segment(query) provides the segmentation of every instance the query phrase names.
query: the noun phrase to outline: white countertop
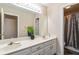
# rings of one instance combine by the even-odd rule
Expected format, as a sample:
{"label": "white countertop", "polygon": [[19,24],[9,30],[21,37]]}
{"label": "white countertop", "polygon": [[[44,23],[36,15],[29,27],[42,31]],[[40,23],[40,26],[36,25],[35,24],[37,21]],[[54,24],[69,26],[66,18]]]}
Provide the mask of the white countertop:
{"label": "white countertop", "polygon": [[[52,39],[56,38],[56,36],[51,36],[53,37],[41,38],[43,37],[38,37],[33,40],[31,40],[31,39],[26,37],[22,37],[18,38],[10,39],[1,40],[0,43],[0,55],[3,55],[14,52],[22,49],[30,47],[35,45],[38,44],[45,42]],[[8,46],[5,45],[10,44],[8,43],[13,42],[19,43],[21,44],[16,44],[9,46]],[[4,47],[2,46],[7,46]]]}

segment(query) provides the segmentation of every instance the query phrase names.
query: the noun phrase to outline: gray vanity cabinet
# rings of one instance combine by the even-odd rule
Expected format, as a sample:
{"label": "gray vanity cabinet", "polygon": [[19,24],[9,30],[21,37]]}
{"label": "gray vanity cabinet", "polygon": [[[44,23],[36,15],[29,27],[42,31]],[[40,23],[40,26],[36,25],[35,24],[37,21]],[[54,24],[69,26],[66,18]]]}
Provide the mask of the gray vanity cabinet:
{"label": "gray vanity cabinet", "polygon": [[51,40],[38,44],[35,45],[30,47],[30,48],[23,49],[9,54],[10,55],[52,55],[56,53],[56,39],[51,39]]}
{"label": "gray vanity cabinet", "polygon": [[33,47],[32,48],[32,55],[52,55],[56,53],[56,39],[52,39],[54,40],[50,40],[46,42],[40,44]]}
{"label": "gray vanity cabinet", "polygon": [[54,46],[50,45],[44,48],[44,54],[47,55],[51,55],[52,53],[53,47]]}
{"label": "gray vanity cabinet", "polygon": [[27,55],[31,54],[31,48],[28,48],[24,49],[14,52],[7,54],[8,55]]}

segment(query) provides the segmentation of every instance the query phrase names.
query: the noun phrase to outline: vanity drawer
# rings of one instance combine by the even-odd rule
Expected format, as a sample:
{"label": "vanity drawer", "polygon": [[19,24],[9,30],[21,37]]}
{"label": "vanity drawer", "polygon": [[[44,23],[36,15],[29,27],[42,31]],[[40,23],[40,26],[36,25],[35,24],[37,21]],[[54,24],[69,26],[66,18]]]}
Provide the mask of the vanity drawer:
{"label": "vanity drawer", "polygon": [[50,41],[44,42],[40,44],[36,45],[32,47],[32,52],[38,51],[39,50],[47,46],[52,45],[54,44],[52,44],[53,42],[51,39]]}
{"label": "vanity drawer", "polygon": [[44,47],[49,46],[47,45],[52,45],[53,43],[53,41],[51,39],[50,41],[44,42]]}
{"label": "vanity drawer", "polygon": [[37,51],[32,53],[32,55],[44,55],[44,49],[41,49]]}
{"label": "vanity drawer", "polygon": [[27,55],[31,54],[31,48],[25,48],[27,49],[23,49],[12,53],[6,54],[9,55]]}
{"label": "vanity drawer", "polygon": [[32,51],[33,52],[37,51],[43,48],[44,48],[44,44],[42,43],[31,47]]}

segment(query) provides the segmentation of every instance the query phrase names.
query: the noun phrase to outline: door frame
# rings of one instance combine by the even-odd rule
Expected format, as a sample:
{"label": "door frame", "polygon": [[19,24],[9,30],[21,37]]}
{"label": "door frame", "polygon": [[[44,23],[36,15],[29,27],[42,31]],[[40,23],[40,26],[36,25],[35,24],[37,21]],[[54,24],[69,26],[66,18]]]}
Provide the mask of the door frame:
{"label": "door frame", "polygon": [[2,36],[1,34],[1,40],[5,39],[4,38],[4,14],[15,16],[17,17],[17,37],[19,37],[19,15],[13,14],[15,13],[8,12],[4,12],[3,8],[1,8],[1,15],[2,13],[1,18],[1,32]]}
{"label": "door frame", "polygon": [[63,22],[62,28],[63,32],[62,30],[63,38],[63,44],[62,42],[63,46],[63,55],[64,53],[64,23],[65,25],[64,16],[64,8],[70,5],[74,5],[78,3],[68,3],[66,4],[62,6],[61,5],[62,11],[62,16],[61,14],[62,18],[62,22]]}

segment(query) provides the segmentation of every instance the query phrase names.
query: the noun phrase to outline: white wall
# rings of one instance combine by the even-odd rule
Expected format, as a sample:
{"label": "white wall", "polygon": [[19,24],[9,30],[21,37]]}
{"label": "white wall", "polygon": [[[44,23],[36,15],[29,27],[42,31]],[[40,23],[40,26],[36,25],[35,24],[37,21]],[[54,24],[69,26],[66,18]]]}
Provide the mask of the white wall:
{"label": "white wall", "polygon": [[57,54],[63,54],[64,52],[64,42],[63,39],[64,41],[63,37],[64,39],[63,34],[63,10],[62,5],[66,5],[64,4],[50,4],[48,7],[48,32],[52,35],[56,35],[57,37]]}
{"label": "white wall", "polygon": [[53,4],[48,4],[48,9],[47,7],[48,15],[48,32],[52,35],[56,35],[57,37],[57,54],[64,54],[64,20],[63,15],[64,17],[63,13],[64,15],[64,9],[63,8],[69,5],[73,5],[73,3],[68,4],[66,3],[57,3],[59,4],[53,3],[55,4],[51,3]]}

